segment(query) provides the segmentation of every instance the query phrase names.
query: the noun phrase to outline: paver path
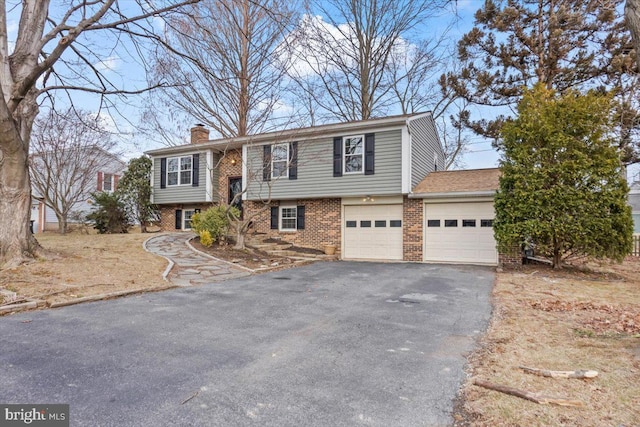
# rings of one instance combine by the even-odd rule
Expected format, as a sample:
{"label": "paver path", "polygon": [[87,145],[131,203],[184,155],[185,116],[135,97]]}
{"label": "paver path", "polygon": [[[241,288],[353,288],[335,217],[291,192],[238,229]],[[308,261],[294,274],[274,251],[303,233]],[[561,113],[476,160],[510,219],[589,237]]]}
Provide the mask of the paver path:
{"label": "paver path", "polygon": [[208,255],[196,252],[186,244],[194,235],[190,233],[179,232],[159,235],[150,239],[145,242],[145,248],[150,252],[168,259],[175,264],[166,278],[174,284],[180,286],[187,286],[198,285],[251,275],[251,271]]}

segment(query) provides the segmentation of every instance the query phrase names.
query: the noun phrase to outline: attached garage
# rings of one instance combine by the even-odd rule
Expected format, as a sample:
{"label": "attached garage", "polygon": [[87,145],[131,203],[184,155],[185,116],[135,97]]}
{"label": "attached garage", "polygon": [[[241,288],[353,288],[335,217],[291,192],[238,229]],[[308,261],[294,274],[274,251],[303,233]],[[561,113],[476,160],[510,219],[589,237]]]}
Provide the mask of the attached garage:
{"label": "attached garage", "polygon": [[342,259],[348,259],[403,260],[403,235],[402,228],[403,208],[402,204],[362,204],[358,205],[343,205],[343,237]]}
{"label": "attached garage", "polygon": [[425,216],[424,231],[424,261],[430,262],[485,264],[496,265],[498,260],[498,256],[492,227],[494,215],[493,201],[486,202],[463,202],[431,203],[425,202],[424,209]]}
{"label": "attached garage", "polygon": [[433,172],[428,175],[414,188],[414,192],[410,197],[423,199],[423,261],[430,262],[497,265],[498,261],[498,254],[493,232],[493,222],[495,215],[493,199],[499,184],[500,171],[495,169],[488,169]]}

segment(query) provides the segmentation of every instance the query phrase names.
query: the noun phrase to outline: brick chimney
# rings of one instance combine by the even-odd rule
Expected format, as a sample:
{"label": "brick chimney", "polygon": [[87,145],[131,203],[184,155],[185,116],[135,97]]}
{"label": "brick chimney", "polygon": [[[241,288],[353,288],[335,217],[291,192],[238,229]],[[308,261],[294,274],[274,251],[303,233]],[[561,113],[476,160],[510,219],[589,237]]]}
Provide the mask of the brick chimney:
{"label": "brick chimney", "polygon": [[191,144],[195,144],[204,142],[208,140],[210,131],[202,124],[198,124],[191,128]]}

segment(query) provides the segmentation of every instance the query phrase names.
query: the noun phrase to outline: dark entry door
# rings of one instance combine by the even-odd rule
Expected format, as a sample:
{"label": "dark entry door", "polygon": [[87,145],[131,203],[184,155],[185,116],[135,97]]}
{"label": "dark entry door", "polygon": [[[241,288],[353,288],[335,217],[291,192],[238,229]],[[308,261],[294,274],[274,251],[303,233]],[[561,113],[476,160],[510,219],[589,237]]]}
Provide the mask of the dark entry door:
{"label": "dark entry door", "polygon": [[[230,177],[229,180],[228,199],[228,203],[231,205],[236,195],[242,192],[242,177]],[[237,200],[232,204],[236,207],[242,211],[242,200],[240,195]]]}

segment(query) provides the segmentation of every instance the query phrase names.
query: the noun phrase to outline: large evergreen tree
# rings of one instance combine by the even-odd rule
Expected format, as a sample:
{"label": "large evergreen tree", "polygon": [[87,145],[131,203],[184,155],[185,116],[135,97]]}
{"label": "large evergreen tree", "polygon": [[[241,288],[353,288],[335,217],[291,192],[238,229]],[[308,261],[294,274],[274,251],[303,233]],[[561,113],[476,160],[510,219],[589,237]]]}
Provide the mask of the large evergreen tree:
{"label": "large evergreen tree", "polygon": [[138,158],[131,159],[127,169],[119,181],[118,192],[126,208],[129,218],[140,224],[141,232],[143,233],[147,232],[147,223],[159,219],[159,213],[157,207],[151,203],[151,176],[152,162],[150,158],[144,155]]}
{"label": "large evergreen tree", "polygon": [[508,250],[515,245],[532,244],[537,253],[551,257],[557,268],[568,255],[577,254],[620,260],[631,251],[632,222],[630,209],[626,202],[628,187],[622,173],[619,152],[611,137],[611,97],[591,92],[585,95],[572,90],[559,95],[539,84],[532,90],[526,91],[518,107],[518,117],[503,126],[499,148],[502,152],[500,188],[495,200],[496,218],[494,226],[496,239],[501,250]]}
{"label": "large evergreen tree", "polygon": [[[623,0],[592,1],[588,0],[486,0],[475,16],[475,27],[461,38],[458,45],[458,56],[462,66],[459,72],[451,72],[441,81],[470,103],[485,106],[515,107],[525,88],[532,88],[537,82],[560,93],[571,89],[584,90],[596,88],[616,92],[614,107],[617,114],[615,118],[617,131],[620,136],[618,144],[623,150],[625,164],[640,161],[640,149],[635,138],[635,129],[638,125],[635,52],[632,48],[631,35],[625,26],[621,7]],[[496,138],[506,117],[500,116],[491,120],[470,118],[466,123],[474,132]]]}

